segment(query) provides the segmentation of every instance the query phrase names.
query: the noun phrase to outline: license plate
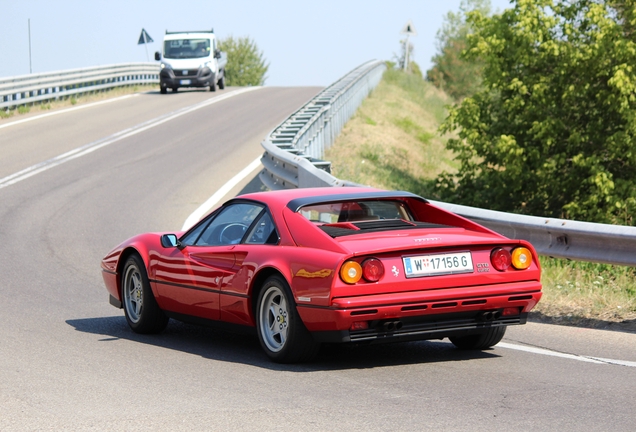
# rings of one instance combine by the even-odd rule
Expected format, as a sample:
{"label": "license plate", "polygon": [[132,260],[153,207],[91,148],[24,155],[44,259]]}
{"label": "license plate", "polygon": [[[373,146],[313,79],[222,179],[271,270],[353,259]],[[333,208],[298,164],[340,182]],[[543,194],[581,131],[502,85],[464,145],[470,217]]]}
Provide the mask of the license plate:
{"label": "license plate", "polygon": [[180,83],[182,85],[187,85],[191,84],[191,80],[181,80]]}
{"label": "license plate", "polygon": [[434,275],[449,274],[468,273],[473,272],[473,266],[471,252],[460,252],[458,253],[432,254],[427,255],[403,257],[403,261],[406,277],[416,277]]}

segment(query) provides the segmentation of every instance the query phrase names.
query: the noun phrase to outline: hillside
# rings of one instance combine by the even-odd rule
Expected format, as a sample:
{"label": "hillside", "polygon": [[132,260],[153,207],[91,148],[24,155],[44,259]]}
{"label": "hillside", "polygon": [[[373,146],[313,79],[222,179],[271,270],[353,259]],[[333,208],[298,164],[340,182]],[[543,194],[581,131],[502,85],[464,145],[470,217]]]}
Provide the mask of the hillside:
{"label": "hillside", "polygon": [[432,191],[431,183],[440,172],[456,170],[452,153],[444,148],[444,140],[436,131],[446,114],[445,107],[453,101],[441,91],[419,77],[396,70],[388,70],[380,84],[363,103],[355,115],[346,125],[334,145],[326,154],[326,159],[332,161],[333,173],[336,177],[387,189],[405,189],[428,197]]}
{"label": "hillside", "polygon": [[[445,148],[445,138],[436,131],[446,115],[445,106],[454,102],[451,98],[419,77],[394,70],[388,70],[380,84],[363,103],[355,115],[345,126],[342,133],[324,157],[332,162],[332,172],[336,177],[379,188],[411,191],[429,198],[435,198],[435,177],[443,171],[453,172],[458,166],[453,159],[453,153]],[[570,261],[541,256],[544,297],[535,310],[534,317],[553,322],[601,327],[624,328],[636,331],[636,271],[632,268]]]}

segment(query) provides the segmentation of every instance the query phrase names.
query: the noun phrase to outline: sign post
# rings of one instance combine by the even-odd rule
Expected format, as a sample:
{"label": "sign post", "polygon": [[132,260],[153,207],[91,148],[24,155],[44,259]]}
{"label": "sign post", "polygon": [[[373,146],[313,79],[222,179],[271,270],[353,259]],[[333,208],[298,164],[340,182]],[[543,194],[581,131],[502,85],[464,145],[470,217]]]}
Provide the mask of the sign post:
{"label": "sign post", "polygon": [[147,61],[149,62],[149,56],[147,46],[148,43],[154,42],[153,40],[143,27],[139,38],[138,45],[140,44],[144,44],[145,46],[146,53],[147,57]]}
{"label": "sign post", "polygon": [[405,56],[403,69],[406,71],[408,69],[410,49],[409,40],[409,36],[416,36],[417,33],[410,19],[402,30],[400,34],[406,34],[406,38],[404,42],[404,48]]}

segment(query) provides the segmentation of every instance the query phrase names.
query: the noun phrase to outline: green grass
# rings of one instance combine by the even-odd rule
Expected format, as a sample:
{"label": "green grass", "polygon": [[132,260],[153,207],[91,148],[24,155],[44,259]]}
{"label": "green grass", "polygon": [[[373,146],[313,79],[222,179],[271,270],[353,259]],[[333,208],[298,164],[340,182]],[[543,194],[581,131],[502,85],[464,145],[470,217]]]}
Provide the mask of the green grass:
{"label": "green grass", "polygon": [[544,287],[544,298],[538,305],[536,310],[547,316],[558,317],[572,321],[588,320],[615,321],[636,320],[636,269],[631,267],[583,262],[577,262],[546,257],[541,257],[542,271],[542,280]]}
{"label": "green grass", "polygon": [[[438,133],[439,126],[447,114],[445,107],[453,102],[449,97],[419,77],[395,70],[388,70],[380,84],[362,104],[352,119],[348,122],[332,147],[326,152],[325,159],[332,161],[332,171],[336,177],[380,188],[409,191],[435,199],[435,179],[441,171],[455,172],[459,165],[454,159],[454,154],[445,148],[446,138]],[[597,325],[608,322],[636,321],[636,268],[580,262],[541,257],[544,297],[535,310],[546,319],[564,323]]]}

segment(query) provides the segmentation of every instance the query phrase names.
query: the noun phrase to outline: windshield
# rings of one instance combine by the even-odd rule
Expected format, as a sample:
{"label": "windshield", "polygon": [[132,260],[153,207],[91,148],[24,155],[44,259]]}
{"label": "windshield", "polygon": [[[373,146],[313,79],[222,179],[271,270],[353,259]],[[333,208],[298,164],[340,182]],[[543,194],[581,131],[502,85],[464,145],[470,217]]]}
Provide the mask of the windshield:
{"label": "windshield", "polygon": [[179,39],[177,40],[168,40],[164,42],[164,58],[180,59],[184,59],[208,57],[210,54],[210,39]]}

